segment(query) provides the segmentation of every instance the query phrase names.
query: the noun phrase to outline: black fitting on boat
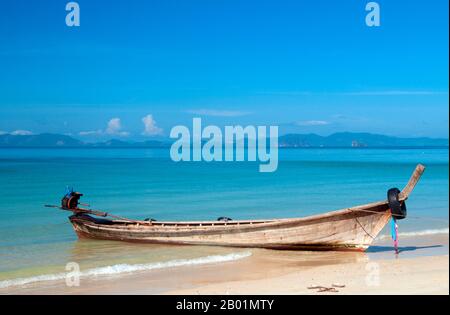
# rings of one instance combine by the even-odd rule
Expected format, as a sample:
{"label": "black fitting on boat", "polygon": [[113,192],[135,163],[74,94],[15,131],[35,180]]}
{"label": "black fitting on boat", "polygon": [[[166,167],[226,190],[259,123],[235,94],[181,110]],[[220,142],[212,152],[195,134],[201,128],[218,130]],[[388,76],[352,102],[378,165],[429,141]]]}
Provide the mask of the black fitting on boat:
{"label": "black fitting on boat", "polygon": [[391,211],[391,213],[394,218],[394,219],[399,220],[406,218],[407,214],[406,203],[405,201],[399,201],[399,195],[401,191],[397,188],[392,188],[388,190],[387,194],[388,204]]}
{"label": "black fitting on boat", "polygon": [[216,220],[218,221],[222,221],[225,222],[232,221],[232,219],[228,217],[220,217]]}
{"label": "black fitting on boat", "polygon": [[63,196],[63,197],[61,200],[61,207],[64,209],[77,209],[78,207],[80,197],[84,195],[83,194],[76,192],[70,191],[70,192]]}

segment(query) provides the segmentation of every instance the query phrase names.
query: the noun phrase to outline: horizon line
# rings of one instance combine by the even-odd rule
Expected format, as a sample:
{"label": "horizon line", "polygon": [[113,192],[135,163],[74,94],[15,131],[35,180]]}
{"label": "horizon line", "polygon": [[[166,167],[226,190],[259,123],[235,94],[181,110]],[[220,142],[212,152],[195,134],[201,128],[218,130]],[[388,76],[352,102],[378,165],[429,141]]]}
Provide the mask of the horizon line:
{"label": "horizon line", "polygon": [[[381,136],[400,139],[420,139],[441,140],[445,140],[450,141],[449,137],[442,137],[420,136],[415,136],[409,137],[392,135],[379,133],[365,132],[339,131],[338,132],[334,132],[327,135],[321,135],[313,132],[305,133],[294,133],[290,132],[279,135],[279,138],[284,136],[295,135],[303,135],[301,136],[313,135],[325,138],[338,134],[361,134],[377,136]],[[2,132],[4,133],[0,133],[0,137],[3,136],[26,137],[32,136],[49,135],[70,137],[71,138],[86,143],[93,143],[91,142],[86,142],[82,137],[78,137],[72,134],[56,133],[48,132],[35,133],[17,134],[6,132]],[[135,140],[128,138],[130,140],[125,139],[117,135],[119,137],[113,137],[106,139],[98,139],[98,142],[105,142],[113,140],[130,143],[150,141],[159,141],[156,139],[172,139],[167,136],[163,136],[159,135],[151,137],[147,137],[147,140],[142,139],[138,140]]]}

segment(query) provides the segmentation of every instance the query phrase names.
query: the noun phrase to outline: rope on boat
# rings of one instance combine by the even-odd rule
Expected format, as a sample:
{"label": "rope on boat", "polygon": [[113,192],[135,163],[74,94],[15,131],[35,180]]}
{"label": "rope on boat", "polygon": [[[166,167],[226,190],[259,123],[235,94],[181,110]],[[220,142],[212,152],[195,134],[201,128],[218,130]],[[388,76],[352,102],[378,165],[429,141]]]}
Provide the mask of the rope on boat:
{"label": "rope on boat", "polygon": [[366,230],[363,225],[362,225],[358,219],[359,218],[355,218],[356,220],[356,221],[367,235],[373,239],[375,239],[375,237],[374,237],[368,232]]}
{"label": "rope on boat", "polygon": [[[448,219],[436,218],[424,217],[412,216],[408,216],[408,219],[428,220],[430,220],[442,222],[449,222],[449,220]],[[383,212],[378,211],[362,209],[347,209],[353,212],[365,212],[377,214],[381,214]],[[395,218],[398,215],[392,214],[390,215]]]}
{"label": "rope on boat", "polygon": [[399,252],[398,247],[399,244],[398,239],[398,227],[397,220],[394,218],[392,218],[391,223],[391,236],[394,242],[394,245],[395,251],[398,255]]}
{"label": "rope on boat", "polygon": [[129,219],[124,217],[117,216],[109,213],[91,209],[86,209],[78,208],[74,209],[64,208],[59,206],[53,205],[43,205],[46,207],[52,208],[56,208],[61,210],[70,211],[74,213],[75,214],[91,214],[97,216],[105,217],[109,217],[124,221],[135,223],[142,223],[143,221]]}
{"label": "rope on boat", "polygon": [[106,212],[106,216],[109,217],[124,221],[126,221],[136,223],[140,223],[143,221],[135,220],[134,220],[118,216],[107,213]]}
{"label": "rope on boat", "polygon": [[[393,239],[395,251],[398,255],[399,252],[398,247],[399,243],[398,238],[398,226],[397,222],[396,215],[391,213],[391,238]],[[347,209],[353,212],[364,212],[378,214],[382,214],[383,212],[371,210],[363,209]],[[355,220],[366,234],[373,239],[375,239],[364,227],[360,222],[356,216]],[[414,217],[410,217],[408,218],[419,219],[434,219],[441,222],[443,221],[448,222],[448,220],[446,220],[435,218],[428,218]]]}

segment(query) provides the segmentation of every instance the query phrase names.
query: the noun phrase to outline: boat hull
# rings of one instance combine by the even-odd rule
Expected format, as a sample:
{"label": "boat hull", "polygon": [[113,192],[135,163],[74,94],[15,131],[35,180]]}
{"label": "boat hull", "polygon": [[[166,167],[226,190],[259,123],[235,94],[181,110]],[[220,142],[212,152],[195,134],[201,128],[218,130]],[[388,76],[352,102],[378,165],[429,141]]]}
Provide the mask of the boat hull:
{"label": "boat hull", "polygon": [[[70,220],[76,232],[80,238],[89,238],[107,240],[150,243],[250,247],[256,247],[278,249],[335,250],[355,250],[362,251],[367,249],[392,216],[388,200],[377,202],[302,218],[265,220],[254,220],[238,221],[156,222],[139,221],[126,219],[113,220],[99,219],[87,214],[93,214],[97,216],[111,216],[106,213],[85,209],[64,209],[75,213]],[[397,197],[397,202],[405,202],[425,170],[424,166],[420,164],[416,167],[407,184]]]}
{"label": "boat hull", "polygon": [[140,221],[129,222],[117,220],[101,220],[85,215],[74,215],[69,218],[79,238],[88,238],[132,242],[167,244],[201,245],[268,248],[273,249],[320,250],[352,250],[363,251],[369,247],[375,238],[387,223],[391,216],[387,203],[379,202],[363,209],[353,208],[331,212],[325,214],[301,218],[260,221],[244,221],[218,222],[209,221],[203,222],[148,222]]}

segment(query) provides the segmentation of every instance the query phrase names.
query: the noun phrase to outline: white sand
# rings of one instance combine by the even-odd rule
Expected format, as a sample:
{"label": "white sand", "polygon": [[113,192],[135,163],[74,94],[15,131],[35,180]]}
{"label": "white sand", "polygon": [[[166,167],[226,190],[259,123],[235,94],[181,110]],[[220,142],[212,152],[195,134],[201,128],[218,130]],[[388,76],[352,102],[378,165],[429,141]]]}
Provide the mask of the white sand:
{"label": "white sand", "polygon": [[[447,256],[423,257],[408,259],[371,261],[364,263],[354,263],[329,266],[322,266],[294,272],[285,275],[254,280],[227,282],[208,285],[190,289],[168,292],[172,294],[301,294],[445,294],[449,295],[449,257]],[[346,286],[342,288],[336,288],[339,292],[332,293],[328,292],[320,293],[316,290],[308,289],[308,287],[317,286],[331,287],[334,284]]]}

